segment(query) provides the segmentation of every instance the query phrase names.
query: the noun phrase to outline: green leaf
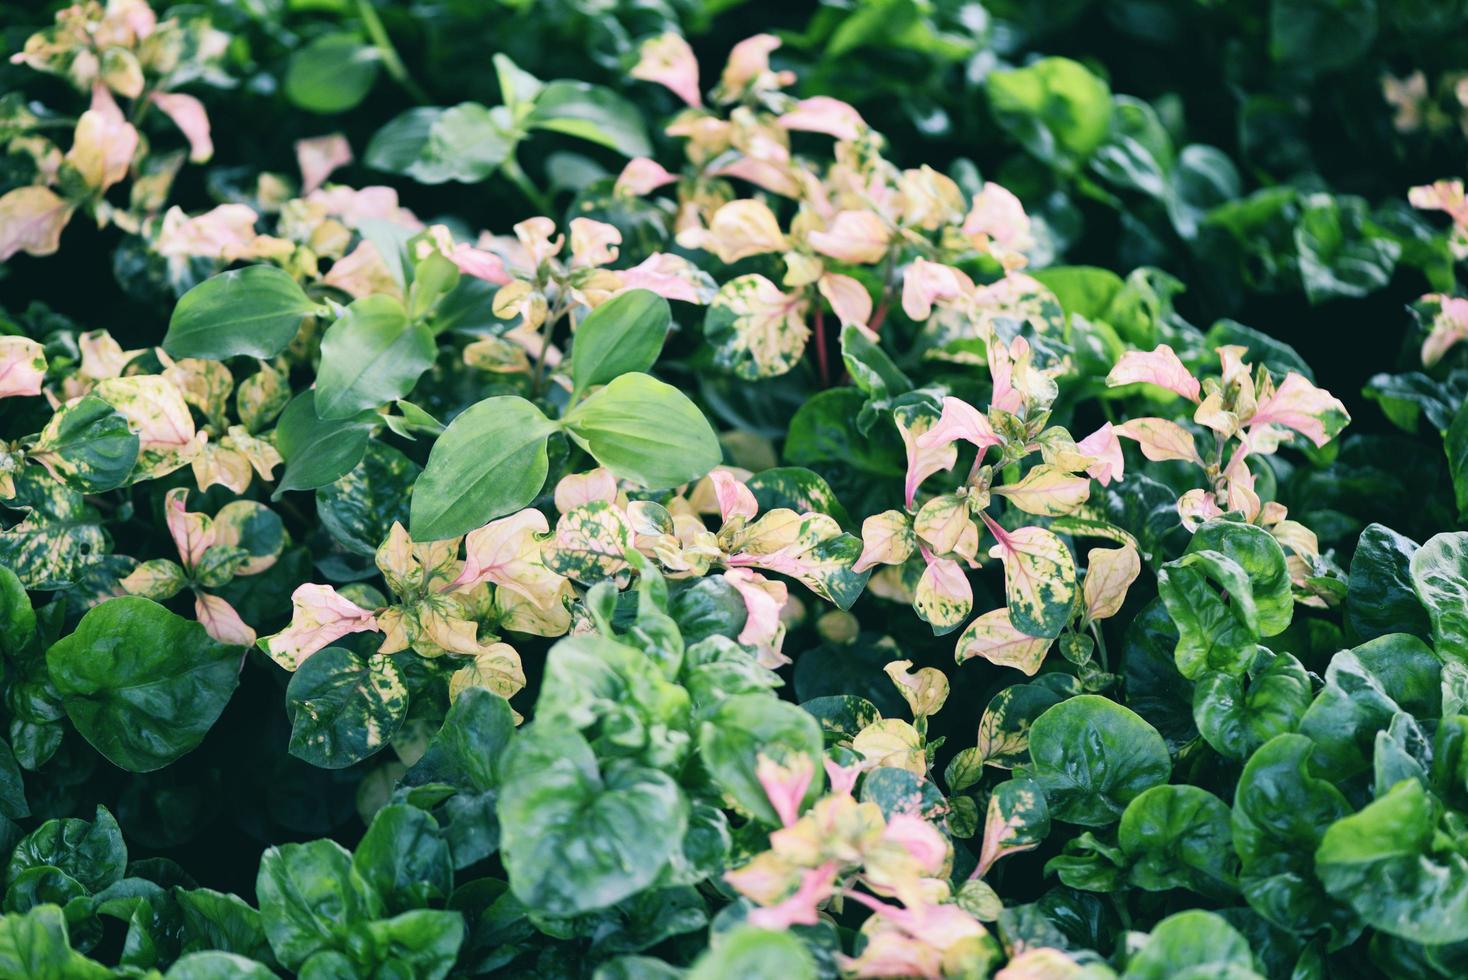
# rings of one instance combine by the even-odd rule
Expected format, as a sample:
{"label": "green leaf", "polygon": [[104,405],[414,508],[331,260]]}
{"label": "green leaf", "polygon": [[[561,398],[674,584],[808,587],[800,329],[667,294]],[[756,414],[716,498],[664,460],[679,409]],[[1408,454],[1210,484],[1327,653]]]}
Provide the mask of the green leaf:
{"label": "green leaf", "polygon": [[1283,733],[1258,749],[1245,766],[1236,790],[1232,815],[1234,847],[1242,862],[1240,885],[1249,905],[1265,919],[1286,930],[1303,933],[1332,924],[1339,930],[1349,923],[1349,911],[1328,897],[1313,872],[1313,855],[1327,826],[1352,811],[1347,800],[1332,784],[1309,774],[1309,760],[1315,746],[1307,736]]}
{"label": "green leaf", "polygon": [[[816,772],[820,771],[824,738],[817,720],[797,706],[763,693],[737,695],[726,700],[700,726],[698,737],[700,755],[715,783],[743,811],[772,826],[779,826],[780,821],[756,775],[758,756],[762,754],[782,763],[801,753],[807,754]],[[814,778],[806,797],[813,800],[819,792],[822,780]]]}
{"label": "green leaf", "polygon": [[33,606],[22,582],[9,567],[0,564],[0,653],[8,659],[15,659],[35,637],[37,620]]}
{"label": "green leaf", "polygon": [[[453,967],[464,938],[464,917],[455,911],[420,909],[403,913],[390,919],[366,923],[354,930],[353,948],[370,951],[367,960],[371,966],[380,966],[385,969],[369,971],[372,976],[380,976],[391,971],[406,971],[408,976],[425,980],[443,980]],[[346,976],[361,976],[363,971],[355,970]],[[309,972],[309,967],[301,973],[304,978]]]}
{"label": "green leaf", "polygon": [[688,803],[675,782],[659,771],[617,762],[602,771],[585,739],[571,730],[542,731],[532,729],[520,734],[504,757],[499,817],[502,825],[502,853],[514,896],[533,910],[552,916],[571,916],[610,906],[650,886],[681,845],[688,821]]}
{"label": "green leaf", "polygon": [[297,334],[303,318],[319,309],[290,275],[275,266],[255,265],[214,275],[185,293],[174,308],[163,343],[164,349],[175,358],[193,357],[220,360],[241,354],[266,360],[285,349]]}
{"label": "green leaf", "polygon": [[498,785],[495,768],[515,733],[514,713],[504,698],[483,688],[469,688],[462,692],[449,709],[441,727],[420,759],[403,778],[404,785],[415,786],[430,783],[446,783],[465,791],[486,791]]}
{"label": "green leaf", "polygon": [[[1162,198],[1167,190],[1176,158],[1171,138],[1156,111],[1149,103],[1132,97],[1119,95],[1113,98],[1112,125],[1108,137],[1090,161],[1090,169],[1104,180],[1121,188],[1138,190],[1155,198]],[[1100,315],[1100,311],[1075,310],[1061,298],[1068,312],[1079,312],[1090,319]],[[1054,285],[1046,278],[1038,277],[1053,289]]]}
{"label": "green leaf", "polygon": [[1460,520],[1468,521],[1468,399],[1458,409],[1444,435],[1444,447],[1447,457]]}
{"label": "green leaf", "polygon": [[310,112],[327,115],[345,111],[357,106],[367,95],[376,79],[379,70],[380,54],[376,48],[362,43],[355,34],[333,33],[318,37],[294,53],[288,65],[283,82],[284,92],[293,104]]}
{"label": "green leaf", "polygon": [[913,383],[897,366],[877,342],[854,324],[845,324],[840,333],[841,356],[855,386],[874,399],[882,399],[906,393],[913,388]]}
{"label": "green leaf", "polygon": [[364,457],[372,429],[379,418],[375,413],[365,412],[346,420],[329,421],[320,419],[315,410],[315,389],[309,389],[296,395],[282,412],[275,431],[277,448],[287,464],[277,484],[273,500],[290,490],[311,490],[331,484],[353,470]]}
{"label": "green leaf", "polygon": [[407,396],[434,360],[437,350],[432,335],[422,323],[411,323],[399,300],[379,293],[356,300],[326,332],[322,340],[314,406],[320,419],[338,421],[352,418],[365,409]]}
{"label": "green leaf", "polygon": [[393,804],[378,810],[353,855],[353,870],[382,898],[386,913],[391,914],[426,907],[432,902],[445,900],[453,889],[454,868],[448,845],[443,839],[436,821],[423,810],[403,804]]}
{"label": "green leaf", "polygon": [[264,932],[260,912],[235,895],[223,893],[206,888],[174,888],[173,895],[181,914],[183,950],[221,950],[259,960],[270,960],[272,956]]}
{"label": "green leaf", "polygon": [[411,507],[410,533],[419,542],[455,537],[528,505],[542,490],[548,469],[546,441],[556,427],[534,404],[517,396],[497,396],[475,403],[454,419],[435,442],[426,466],[415,487]]}
{"label": "green leaf", "polygon": [[277,974],[262,963],[233,953],[217,951],[204,951],[186,954],[174,962],[164,975],[165,980],[274,980]]}
{"label": "green leaf", "polygon": [[286,709],[292,726],[289,754],[321,768],[338,769],[354,764],[382,749],[396,734],[408,712],[409,695],[406,683],[393,658],[377,654],[366,659],[345,648],[329,647],[309,656],[292,676],[286,692]]}
{"label": "green leaf", "polygon": [[1238,563],[1248,576],[1253,602],[1258,618],[1259,634],[1264,637],[1275,636],[1289,627],[1293,617],[1293,599],[1285,555],[1279,543],[1269,532],[1258,526],[1237,521],[1211,520],[1197,528],[1188,546],[1188,552],[1213,551],[1220,553]]}
{"label": "green leaf", "polygon": [[1245,759],[1257,748],[1278,734],[1295,730],[1311,701],[1312,689],[1309,676],[1298,660],[1288,653],[1273,654],[1261,646],[1248,670],[1247,687],[1243,676],[1220,671],[1208,671],[1199,677],[1194,688],[1193,715],[1200,732],[1208,743],[1221,754],[1239,760]]}
{"label": "green leaf", "polygon": [[118,823],[107,809],[99,805],[92,822],[75,818],[53,819],[47,821],[19,842],[10,856],[4,875],[8,886],[22,874],[41,868],[56,868],[78,881],[89,893],[96,894],[124,877],[128,854]]}
{"label": "green leaf", "polygon": [[1166,564],[1158,571],[1158,591],[1179,634],[1175,657],[1179,671],[1188,679],[1196,679],[1206,671],[1215,670],[1237,675],[1244,671],[1253,658],[1259,637],[1258,617],[1248,573],[1233,559],[1217,551],[1194,551]]}
{"label": "green leaf", "polygon": [[1335,655],[1326,670],[1325,685],[1300,719],[1298,730],[1317,744],[1317,770],[1342,780],[1370,768],[1377,733],[1387,727],[1398,710],[1423,718],[1437,718],[1441,707],[1440,662],[1421,640],[1406,634],[1388,634]]}
{"label": "green leaf", "polygon": [[1401,251],[1399,243],[1372,230],[1366,201],[1356,197],[1335,197],[1325,194],[1313,194],[1302,199],[1301,213],[1293,234],[1298,255],[1300,276],[1311,304],[1338,297],[1360,297],[1385,287],[1390,281]]}
{"label": "green leaf", "polygon": [[576,327],[571,363],[574,386],[573,397],[578,397],[593,386],[605,384],[624,374],[649,370],[655,364],[671,325],[671,311],[667,300],[647,290],[634,288],[598,306]]}
{"label": "green leaf", "polygon": [[71,948],[66,920],[61,909],[54,905],[40,905],[23,914],[8,914],[0,918],[0,975],[31,980],[109,980],[115,973]]}
{"label": "green leaf", "polygon": [[1051,707],[1036,719],[1030,731],[1029,746],[1034,779],[1044,789],[1053,818],[1086,826],[1105,826],[1117,820],[1130,802],[1148,788],[1166,782],[1171,772],[1171,761],[1161,736],[1145,721],[1129,709],[1097,695],[1080,695]]}
{"label": "green leaf", "polygon": [[1171,980],[1178,977],[1212,977],[1233,980],[1259,980],[1249,943],[1223,916],[1203,910],[1191,909],[1167,917],[1154,928],[1145,945],[1128,960],[1123,980]]}
{"label": "green leaf", "polygon": [[1118,844],[1131,862],[1129,877],[1132,884],[1149,891],[1164,891],[1174,888],[1186,888],[1206,896],[1226,897],[1234,891],[1232,867],[1234,860],[1229,805],[1200,787],[1185,785],[1153,786],[1132,800],[1122,815],[1118,828]]}
{"label": "green leaf", "polygon": [[575,407],[563,420],[569,434],[601,464],[618,476],[650,489],[666,489],[698,479],[722,461],[722,451],[716,433],[694,403],[678,390],[643,373],[625,373]]}
{"label": "green leaf", "polygon": [[71,489],[83,493],[98,493],[113,489],[127,481],[138,456],[139,438],[132,430],[126,417],[97,395],[88,394],[76,402],[59,408],[38,436],[29,453]]}
{"label": "green leaf", "polygon": [[818,975],[815,962],[807,948],[793,932],[768,930],[742,925],[725,934],[711,936],[711,946],[694,963],[687,975],[687,980],[745,980],[752,977],[778,977],[782,980],[814,980]]}
{"label": "green leaf", "polygon": [[489,108],[477,103],[465,102],[450,108],[423,107],[410,110],[393,119],[374,135],[364,157],[365,164],[373,168],[411,177],[421,183],[436,184],[452,181],[475,183],[491,177],[511,155],[522,134],[516,128],[510,110],[503,106]]}
{"label": "green leaf", "polygon": [[1269,11],[1269,54],[1272,59],[1309,74],[1328,71],[1351,64],[1367,52],[1375,39],[1378,27],[1378,0],[1271,0]]}
{"label": "green leaf", "polygon": [[77,731],[112,763],[135,773],[160,769],[196,747],[220,715],[238,683],[242,649],[212,640],[199,623],[179,617],[151,600],[139,597],[112,598],[92,608],[80,621],[75,632],[54,644],[45,655],[51,678]]}
{"label": "green leaf", "polygon": [[602,145],[627,157],[651,156],[652,148],[646,132],[643,113],[635,106],[610,89],[577,81],[557,80],[548,83],[535,99],[535,106],[526,123],[529,128],[559,132]]}
{"label": "green leaf", "polygon": [[1394,632],[1410,633],[1426,640],[1433,635],[1428,615],[1415,591],[1410,568],[1411,558],[1420,548],[1416,542],[1380,524],[1370,524],[1361,533],[1351,560],[1348,591],[1345,603],[1345,619],[1349,634],[1359,642]]}
{"label": "green leaf", "polygon": [[1062,57],[1048,57],[1021,68],[991,72],[986,81],[989,102],[998,123],[1036,157],[1063,170],[1072,172],[1105,142],[1111,126],[1111,94],[1106,83],[1079,63]]}
{"label": "green leaf", "polygon": [[1468,664],[1468,532],[1454,532],[1435,535],[1410,557],[1411,578],[1418,597],[1427,610],[1435,648],[1441,657]]}
{"label": "green leaf", "polygon": [[373,890],[353,871],[351,854],[334,841],[324,839],[302,844],[286,844],[265,850],[255,885],[265,932],[273,952],[283,965],[293,970],[318,950],[339,948],[348,927],[379,917],[382,902]]}
{"label": "green leaf", "polygon": [[1329,893],[1352,907],[1369,925],[1413,942],[1434,945],[1468,941],[1468,858],[1445,842],[1454,831],[1438,826],[1443,817],[1442,807],[1416,779],[1405,779],[1358,813],[1336,821],[1325,832],[1314,855],[1316,870]]}

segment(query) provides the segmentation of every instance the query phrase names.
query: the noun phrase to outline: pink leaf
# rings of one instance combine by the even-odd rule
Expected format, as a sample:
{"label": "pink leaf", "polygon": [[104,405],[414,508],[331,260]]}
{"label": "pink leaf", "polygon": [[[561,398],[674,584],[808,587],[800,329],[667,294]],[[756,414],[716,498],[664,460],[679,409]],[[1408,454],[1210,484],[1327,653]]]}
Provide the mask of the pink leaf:
{"label": "pink leaf", "polygon": [[1107,385],[1114,386],[1137,383],[1150,383],[1174,392],[1197,403],[1200,396],[1200,384],[1185,367],[1170,346],[1163,344],[1151,352],[1129,351],[1122,356],[1107,377]]}
{"label": "pink leaf", "polygon": [[190,144],[189,160],[196,163],[207,162],[213,155],[214,149],[211,137],[210,122],[202,102],[193,96],[180,93],[162,93],[154,92],[150,100],[173,121]]}

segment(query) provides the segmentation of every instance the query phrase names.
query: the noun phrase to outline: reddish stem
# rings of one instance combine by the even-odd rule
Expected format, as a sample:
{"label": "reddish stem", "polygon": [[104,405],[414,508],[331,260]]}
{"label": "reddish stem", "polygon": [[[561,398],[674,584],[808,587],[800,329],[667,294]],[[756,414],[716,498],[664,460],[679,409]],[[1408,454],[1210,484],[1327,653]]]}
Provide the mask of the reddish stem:
{"label": "reddish stem", "polygon": [[878,332],[887,313],[888,307],[888,301],[885,293],[877,307],[867,327],[874,333]]}
{"label": "reddish stem", "polygon": [[824,325],[824,309],[817,309],[815,316],[815,338],[817,359],[822,388],[830,387],[830,379],[829,366]]}

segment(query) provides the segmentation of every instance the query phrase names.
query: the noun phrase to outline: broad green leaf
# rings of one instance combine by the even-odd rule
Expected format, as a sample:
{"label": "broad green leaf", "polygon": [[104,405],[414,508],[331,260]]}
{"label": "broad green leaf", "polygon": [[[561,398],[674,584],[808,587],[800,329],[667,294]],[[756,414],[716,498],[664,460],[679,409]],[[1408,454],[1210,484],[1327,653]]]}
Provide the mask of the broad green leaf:
{"label": "broad green leaf", "polygon": [[107,980],[115,975],[113,971],[79,953],[71,947],[66,919],[61,908],[54,905],[40,905],[23,914],[12,913],[0,917],[0,975],[31,980]]}
{"label": "broad green leaf", "polygon": [[[380,976],[388,972],[406,971],[409,976],[426,980],[443,980],[453,968],[464,939],[465,917],[457,911],[430,909],[415,909],[390,918],[366,923],[356,930],[354,950],[358,950],[358,961],[367,960],[369,969],[356,968],[352,974]],[[303,976],[311,973],[309,966],[302,970]],[[341,974],[322,972],[323,976],[336,976]]]}
{"label": "broad green leaf", "polygon": [[50,676],[72,721],[82,736],[115,765],[135,773],[160,769],[196,747],[220,715],[237,685],[242,650],[213,641],[200,624],[177,616],[151,600],[139,596],[108,599],[83,616],[75,632],[54,644],[45,654]]}
{"label": "broad green leaf", "polygon": [[[722,451],[716,433],[694,403],[679,390],[640,372],[621,375],[574,408],[563,421],[569,434],[599,462],[620,478],[628,479],[650,489],[667,489],[699,478],[722,461]],[[424,482],[434,466],[431,458]]]}
{"label": "broad green leaf", "polygon": [[1387,727],[1398,710],[1423,718],[1438,718],[1441,705],[1440,662],[1422,641],[1408,634],[1388,634],[1333,656],[1325,673],[1325,685],[1299,721],[1298,730],[1317,744],[1316,769],[1339,780],[1370,769],[1376,734]]}
{"label": "broad green leaf", "polygon": [[415,786],[431,783],[447,783],[461,790],[486,791],[498,785],[496,766],[515,733],[514,713],[504,698],[484,688],[469,688],[462,692],[450,707],[442,725],[419,760],[404,777],[404,785]]}
{"label": "broad green leaf", "polygon": [[668,300],[647,290],[634,288],[598,306],[576,327],[571,363],[575,394],[580,395],[595,386],[605,384],[624,374],[649,370],[656,361],[672,323]]}
{"label": "broad green leaf", "polygon": [[1242,760],[1275,735],[1295,730],[1311,701],[1312,689],[1309,676],[1298,660],[1288,653],[1274,654],[1261,647],[1245,675],[1236,675],[1223,671],[1207,671],[1198,678],[1194,689],[1193,715],[1199,731],[1212,747],[1227,757]]}
{"label": "broad green leaf", "polygon": [[283,83],[284,92],[293,104],[310,112],[321,114],[333,114],[354,108],[364,99],[375,81],[379,70],[380,54],[376,48],[363,43],[354,33],[332,33],[318,37],[295,52],[287,67]]}
{"label": "broad green leaf", "polygon": [[351,419],[361,411],[409,395],[421,375],[432,365],[437,350],[432,336],[422,323],[411,323],[399,300],[379,293],[356,300],[326,332],[322,340],[314,406],[320,419],[338,421]]}
{"label": "broad green leaf", "polygon": [[20,841],[10,856],[5,873],[7,885],[28,871],[47,867],[59,869],[80,883],[92,895],[123,879],[127,861],[127,851],[118,823],[107,809],[99,805],[92,821],[73,818],[50,819]]}
{"label": "broad green leaf", "polygon": [[353,869],[382,899],[386,913],[391,914],[427,907],[430,903],[445,900],[453,889],[453,864],[448,845],[443,839],[436,821],[423,810],[403,804],[393,804],[378,810],[353,855]]}
{"label": "broad green leaf", "polygon": [[343,647],[328,647],[308,657],[292,675],[286,694],[286,710],[292,726],[289,753],[320,768],[339,769],[354,764],[378,751],[395,736],[407,713],[409,696],[406,682],[392,657],[376,655],[366,659]]}
{"label": "broad green leaf", "polygon": [[475,403],[453,420],[435,443],[412,496],[410,531],[414,541],[425,542],[458,536],[528,505],[543,489],[548,468],[546,441],[556,427],[535,405],[517,396],[497,396]]}
{"label": "broad green leaf", "polygon": [[1238,521],[1212,520],[1196,528],[1188,547],[1188,552],[1213,551],[1223,554],[1238,563],[1248,576],[1260,635],[1266,637],[1277,635],[1289,627],[1293,617],[1293,600],[1284,551],[1276,539],[1263,528]]}
{"label": "broad green leaf", "polygon": [[1131,801],[1122,815],[1118,828],[1118,843],[1130,861],[1129,878],[1134,885],[1149,891],[1164,891],[1174,888],[1186,888],[1206,896],[1225,897],[1234,892],[1232,837],[1229,805],[1200,787],[1188,785],[1160,785],[1148,789]]}
{"label": "broad green leaf", "polygon": [[311,490],[331,484],[353,470],[365,455],[372,429],[380,417],[370,411],[346,420],[328,421],[318,418],[315,408],[315,389],[308,389],[295,396],[282,412],[275,431],[277,448],[287,463],[272,498],[277,499],[288,490]]}
{"label": "broad green leaf", "polygon": [[1248,573],[1232,558],[1216,551],[1194,551],[1166,564],[1158,571],[1158,591],[1179,633],[1175,656],[1178,668],[1184,677],[1194,680],[1210,669],[1237,675],[1243,672],[1253,658],[1259,637],[1258,616]]}
{"label": "broad green leaf", "polygon": [[304,317],[320,310],[289,274],[274,266],[256,265],[216,274],[188,291],[174,308],[162,346],[174,358],[194,357],[219,360],[238,355],[267,359],[283,351],[297,334]]}
{"label": "broad green leaf", "polygon": [[1345,603],[1345,619],[1349,635],[1359,642],[1394,632],[1407,632],[1426,640],[1433,635],[1427,612],[1415,591],[1410,566],[1412,557],[1420,547],[1416,542],[1380,524],[1370,524],[1361,533],[1351,560],[1348,591]]}
{"label": "broad green leaf", "polygon": [[[1154,108],[1147,102],[1127,96],[1117,96],[1113,98],[1112,125],[1109,136],[1090,161],[1090,169],[1103,179],[1119,187],[1138,190],[1155,198],[1162,198],[1166,191],[1176,158],[1171,138]],[[1067,312],[1079,312],[1090,319],[1100,315],[1104,308],[1093,312],[1075,309],[1061,296]],[[1050,287],[1060,293],[1050,278],[1040,277]]]}
{"label": "broad green leaf", "polygon": [[1327,781],[1310,775],[1309,761],[1314,745],[1308,737],[1296,734],[1281,734],[1256,751],[1245,766],[1236,790],[1232,815],[1234,847],[1242,862],[1240,886],[1250,906],[1267,920],[1284,929],[1302,933],[1330,925],[1338,930],[1349,927],[1349,911],[1329,897],[1313,873],[1314,853],[1327,827],[1352,810],[1342,793]]}
{"label": "broad green leaf", "polygon": [[778,977],[782,980],[814,980],[819,975],[813,957],[794,932],[759,929],[745,924],[725,934],[712,937],[710,948],[696,960],[687,974],[687,980],[745,980],[752,977]]}
{"label": "broad green leaf", "polygon": [[1098,695],[1077,696],[1053,706],[1036,719],[1030,731],[1029,748],[1034,778],[1044,791],[1054,818],[1086,826],[1106,826],[1116,821],[1133,799],[1149,788],[1166,782],[1171,772],[1171,761],[1161,737],[1147,722],[1127,708]]}
{"label": "broad green leaf", "polygon": [[1217,913],[1196,909],[1190,909],[1165,918],[1153,929],[1144,946],[1129,959],[1122,980],[1171,980],[1176,977],[1213,977],[1234,980],[1261,980],[1248,940]]}
{"label": "broad green leaf", "polygon": [[1406,779],[1356,814],[1339,819],[1326,830],[1314,855],[1315,868],[1328,891],[1376,928],[1411,941],[1432,945],[1468,941],[1468,857],[1446,844],[1446,839],[1461,832],[1461,822],[1439,825],[1444,816],[1441,804],[1415,779]]}
{"label": "broad green leaf", "polygon": [[1063,170],[1073,171],[1104,143],[1111,125],[1111,94],[1106,83],[1075,60],[1049,56],[1021,68],[991,72],[986,81],[989,102],[998,123],[1036,157]]}
{"label": "broad green leaf", "polygon": [[675,782],[659,771],[625,763],[611,763],[603,772],[585,739],[572,730],[528,731],[518,736],[503,760],[503,784],[498,812],[502,827],[502,854],[513,894],[530,909],[560,918],[611,906],[651,885],[680,846],[687,827],[689,804]]}
{"label": "broad green leaf", "polygon": [[192,952],[182,956],[172,964],[164,975],[165,980],[274,980],[276,973],[262,963],[234,953],[218,951]]}
{"label": "broad green leaf", "polygon": [[7,659],[18,660],[18,655],[35,637],[37,621],[36,613],[21,581],[9,567],[0,564],[0,651]]}
{"label": "broad green leaf", "polygon": [[643,113],[634,105],[610,89],[577,81],[557,80],[548,83],[536,97],[534,109],[526,121],[527,127],[562,133],[602,145],[629,157],[651,156],[652,148],[646,132]]}
{"label": "broad green leaf", "polygon": [[1410,557],[1410,574],[1418,597],[1427,610],[1435,648],[1440,657],[1468,664],[1468,532],[1436,534]]}
{"label": "broad green leaf", "polygon": [[294,969],[319,950],[338,948],[346,944],[345,934],[353,925],[377,918],[383,909],[379,896],[353,871],[351,854],[333,840],[322,839],[303,844],[288,844],[271,847],[263,853],[255,886],[265,930],[271,948],[283,966]]}

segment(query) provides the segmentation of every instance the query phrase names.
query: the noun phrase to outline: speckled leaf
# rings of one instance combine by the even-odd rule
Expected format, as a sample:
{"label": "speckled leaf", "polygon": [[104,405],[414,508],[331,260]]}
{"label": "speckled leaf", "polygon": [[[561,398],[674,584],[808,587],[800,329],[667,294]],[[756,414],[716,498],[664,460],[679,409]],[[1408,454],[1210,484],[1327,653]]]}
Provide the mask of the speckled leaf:
{"label": "speckled leaf", "polygon": [[97,396],[87,395],[75,403],[59,409],[40,433],[29,454],[70,488],[83,493],[98,493],[120,486],[126,481],[137,459],[140,439],[131,429],[125,416]]}
{"label": "speckled leaf", "polygon": [[329,647],[309,657],[293,675],[286,692],[286,706],[292,727],[289,752],[315,766],[330,769],[344,768],[375,753],[394,737],[406,716],[409,698],[406,682],[390,656],[374,656],[366,660],[343,647]]}
{"label": "speckled leaf", "polygon": [[1091,481],[1087,475],[1068,472],[1057,467],[1043,464],[1032,468],[1018,482],[994,488],[993,493],[1006,497],[1014,506],[1027,513],[1044,516],[1060,516],[1072,513],[1089,499]]}
{"label": "speckled leaf", "polygon": [[1033,637],[1014,628],[1008,609],[995,609],[973,620],[960,636],[955,651],[956,661],[961,664],[977,656],[997,665],[1012,667],[1032,676],[1037,672],[1052,642],[1050,637]]}
{"label": "speckled leaf", "polygon": [[996,786],[988,804],[980,855],[975,875],[982,877],[1003,857],[1033,849],[1041,843],[1050,832],[1050,816],[1044,793],[1032,780],[1017,776]]}
{"label": "speckled leaf", "polygon": [[1080,689],[1072,679],[1073,689],[1057,689],[1056,685],[1037,682],[1014,685],[1003,690],[992,698],[980,720],[976,746],[984,764],[1003,769],[1013,769],[1028,762],[1029,729],[1035,719],[1048,709]]}
{"label": "speckled leaf", "polygon": [[337,543],[350,552],[365,556],[373,555],[395,522],[406,523],[409,518],[409,504],[413,485],[421,471],[419,466],[396,449],[378,441],[371,441],[360,463],[340,479],[316,490],[317,515],[323,526]]}
{"label": "speckled leaf", "polygon": [[37,469],[23,471],[16,479],[16,496],[6,506],[29,511],[21,521],[0,533],[0,563],[11,567],[28,589],[53,590],[63,588],[80,578],[90,564],[108,549],[108,539],[100,524],[100,515],[84,501],[83,497],[50,479]]}
{"label": "speckled leaf", "polygon": [[810,332],[804,321],[805,305],[799,294],[787,294],[762,275],[750,274],[737,277],[724,284],[707,311],[704,324],[705,338],[715,350],[715,363],[749,381],[786,374],[803,356]]}
{"label": "speckled leaf", "polygon": [[553,537],[542,547],[541,558],[546,567],[563,576],[588,585],[613,576],[627,567],[625,552],[631,546],[632,536],[631,528],[621,511],[605,501],[591,501],[559,517]]}
{"label": "speckled leaf", "polygon": [[1023,527],[1013,531],[1005,531],[986,516],[985,522],[999,543],[989,553],[1004,563],[1007,604],[1012,624],[1021,631],[1034,636],[1056,637],[1070,618],[1077,594],[1076,570],[1073,559],[1062,540],[1050,531],[1037,527]]}

